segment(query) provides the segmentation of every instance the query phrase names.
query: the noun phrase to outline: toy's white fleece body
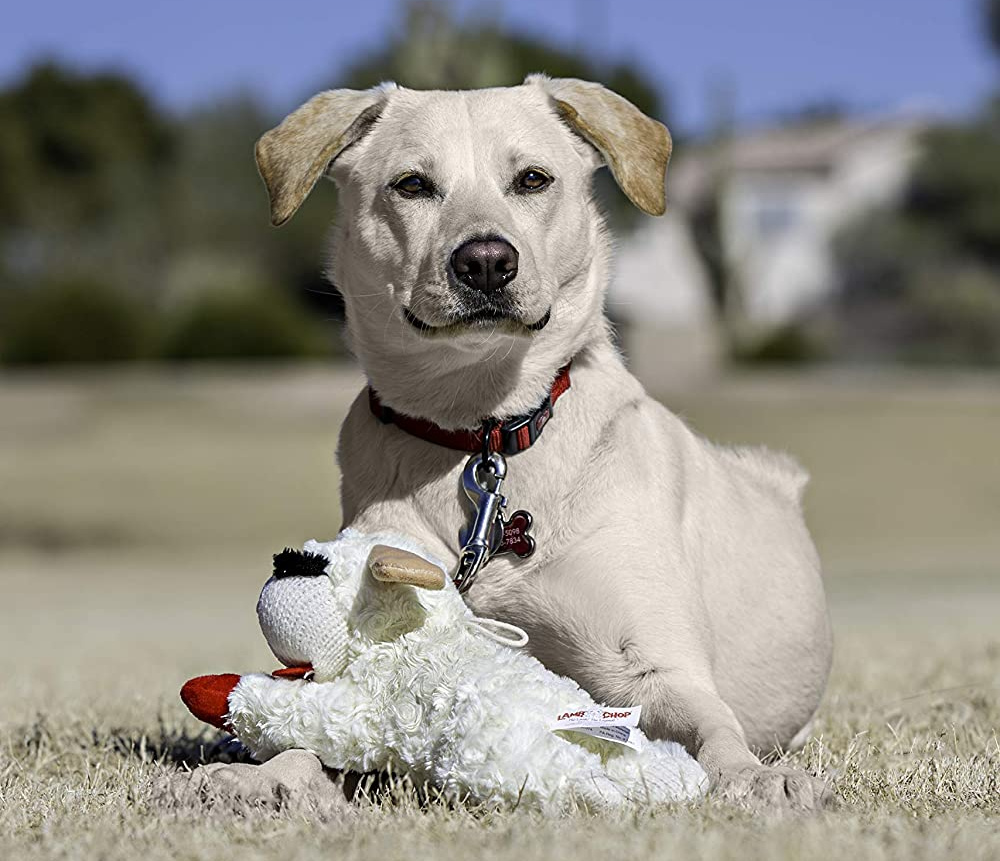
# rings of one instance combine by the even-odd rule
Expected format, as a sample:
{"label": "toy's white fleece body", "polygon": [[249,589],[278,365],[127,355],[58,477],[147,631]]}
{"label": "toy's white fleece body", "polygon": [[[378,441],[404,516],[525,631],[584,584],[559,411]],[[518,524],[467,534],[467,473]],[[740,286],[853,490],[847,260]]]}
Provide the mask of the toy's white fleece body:
{"label": "toy's white fleece body", "polygon": [[[549,731],[558,714],[598,706],[578,685],[545,669],[535,658],[496,641],[483,629],[449,581],[441,592],[378,582],[367,573],[366,560],[374,544],[386,544],[427,556],[423,549],[398,535],[365,535],[346,529],[334,542],[309,542],[304,550],[329,557],[328,576],[273,579],[266,584],[258,608],[263,630],[278,659],[291,664],[313,662],[315,681],[276,679],[264,674],[244,676],[229,696],[229,723],[238,738],[262,761],[290,748],[310,750],[328,767],[362,772],[387,769],[409,776],[417,785],[436,787],[448,801],[468,800],[493,806],[517,805],[553,814],[581,806],[590,809],[612,809],[690,799],[703,793],[706,781],[702,768],[676,742],[642,740],[640,751],[576,734],[562,736]],[[301,624],[305,607],[312,623]]]}

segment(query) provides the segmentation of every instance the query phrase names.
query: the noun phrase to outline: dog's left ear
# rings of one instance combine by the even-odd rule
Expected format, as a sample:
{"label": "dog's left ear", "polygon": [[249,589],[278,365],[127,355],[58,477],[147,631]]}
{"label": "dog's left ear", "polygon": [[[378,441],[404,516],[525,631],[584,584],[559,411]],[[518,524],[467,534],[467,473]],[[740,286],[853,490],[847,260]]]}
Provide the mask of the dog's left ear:
{"label": "dog's left ear", "polygon": [[341,89],[323,92],[315,96],[287,117],[281,124],[267,132],[257,141],[255,153],[258,169],[269,193],[272,224],[279,226],[291,218],[335,158],[364,135],[379,116],[394,85],[385,84],[365,91]]}
{"label": "dog's left ear", "polygon": [[524,83],[541,87],[548,93],[561,117],[571,128],[599,151],[621,189],[638,208],[650,215],[663,215],[666,209],[665,175],[672,148],[671,135],[665,126],[644,114],[626,99],[599,84],[575,79],[550,79],[543,75],[530,75]]}

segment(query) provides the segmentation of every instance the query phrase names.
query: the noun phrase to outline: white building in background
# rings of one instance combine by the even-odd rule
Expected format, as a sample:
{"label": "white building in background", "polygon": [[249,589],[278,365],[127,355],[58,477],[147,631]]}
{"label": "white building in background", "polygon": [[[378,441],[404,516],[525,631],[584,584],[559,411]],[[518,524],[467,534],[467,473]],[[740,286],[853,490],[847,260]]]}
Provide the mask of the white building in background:
{"label": "white building in background", "polygon": [[759,131],[731,137],[722,145],[679,152],[667,179],[668,213],[663,219],[650,219],[618,248],[616,276],[609,296],[609,313],[624,324],[625,347],[635,371],[652,382],[713,369],[722,353],[710,300],[706,271],[692,240],[687,217],[711,195],[718,195],[722,249],[742,295],[741,317],[751,328],[765,332],[810,312],[828,300],[836,285],[831,244],[839,228],[869,209],[893,203],[902,191],[918,150],[918,136],[926,124],[910,118],[878,121],[840,121]]}
{"label": "white building in background", "polygon": [[635,373],[651,384],[696,377],[719,364],[719,341],[707,274],[692,240],[690,229],[683,214],[672,208],[660,219],[645,219],[640,228],[617,247],[615,270],[607,302],[608,313],[620,326],[620,334],[630,366]]}

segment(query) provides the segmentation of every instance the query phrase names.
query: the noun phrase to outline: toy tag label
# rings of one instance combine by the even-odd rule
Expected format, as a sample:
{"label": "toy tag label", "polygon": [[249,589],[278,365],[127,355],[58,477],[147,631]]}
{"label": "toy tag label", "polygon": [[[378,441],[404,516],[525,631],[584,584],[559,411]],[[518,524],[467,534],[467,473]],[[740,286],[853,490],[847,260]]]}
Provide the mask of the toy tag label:
{"label": "toy tag label", "polygon": [[641,706],[625,708],[601,707],[562,712],[550,727],[550,731],[567,731],[580,732],[596,738],[620,744],[639,751],[641,743],[641,734],[638,728]]}

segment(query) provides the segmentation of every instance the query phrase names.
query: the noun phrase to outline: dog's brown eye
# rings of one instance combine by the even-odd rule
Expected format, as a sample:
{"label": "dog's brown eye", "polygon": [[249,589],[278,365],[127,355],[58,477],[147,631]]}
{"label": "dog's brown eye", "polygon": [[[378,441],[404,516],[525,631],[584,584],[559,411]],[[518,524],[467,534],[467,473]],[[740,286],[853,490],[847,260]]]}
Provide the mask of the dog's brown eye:
{"label": "dog's brown eye", "polygon": [[412,172],[404,175],[392,183],[392,188],[397,191],[407,196],[429,195],[434,192],[433,186],[428,179]]}
{"label": "dog's brown eye", "polygon": [[522,172],[519,176],[517,182],[517,187],[519,191],[526,191],[530,192],[544,189],[553,181],[551,177],[539,169],[531,168]]}

